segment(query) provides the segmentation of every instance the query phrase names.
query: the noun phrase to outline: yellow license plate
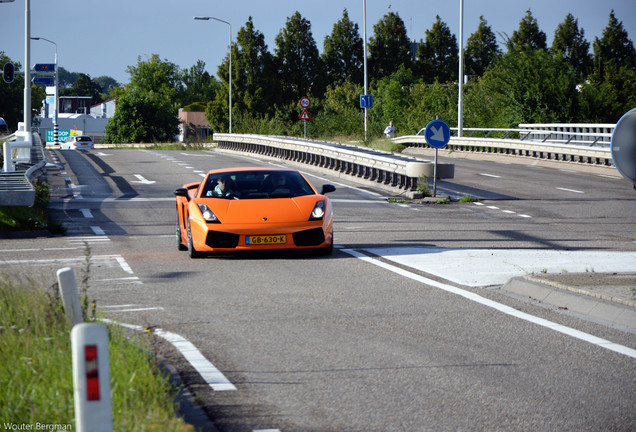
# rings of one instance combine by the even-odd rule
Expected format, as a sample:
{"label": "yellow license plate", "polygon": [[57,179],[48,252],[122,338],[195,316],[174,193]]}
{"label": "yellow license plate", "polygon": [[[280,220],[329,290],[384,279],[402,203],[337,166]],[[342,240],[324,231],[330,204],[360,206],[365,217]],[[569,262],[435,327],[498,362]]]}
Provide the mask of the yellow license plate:
{"label": "yellow license plate", "polygon": [[287,242],[287,238],[286,235],[268,235],[266,236],[246,236],[246,245],[262,245],[279,244],[283,244]]}

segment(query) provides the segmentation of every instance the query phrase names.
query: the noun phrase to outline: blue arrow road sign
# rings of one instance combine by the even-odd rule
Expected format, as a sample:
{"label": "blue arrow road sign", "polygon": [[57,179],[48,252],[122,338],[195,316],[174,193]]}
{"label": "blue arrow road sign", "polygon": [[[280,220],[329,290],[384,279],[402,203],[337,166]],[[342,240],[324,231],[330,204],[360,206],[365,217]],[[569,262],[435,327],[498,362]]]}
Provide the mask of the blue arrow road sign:
{"label": "blue arrow road sign", "polygon": [[34,77],[32,81],[34,85],[47,86],[53,86],[55,81],[53,77]]}
{"label": "blue arrow road sign", "polygon": [[373,106],[373,96],[371,95],[360,95],[360,108],[372,108]]}
{"label": "blue arrow road sign", "polygon": [[433,120],[426,125],[425,132],[425,138],[427,142],[431,147],[438,148],[442,148],[446,146],[450,140],[450,128],[447,123],[441,120]]}

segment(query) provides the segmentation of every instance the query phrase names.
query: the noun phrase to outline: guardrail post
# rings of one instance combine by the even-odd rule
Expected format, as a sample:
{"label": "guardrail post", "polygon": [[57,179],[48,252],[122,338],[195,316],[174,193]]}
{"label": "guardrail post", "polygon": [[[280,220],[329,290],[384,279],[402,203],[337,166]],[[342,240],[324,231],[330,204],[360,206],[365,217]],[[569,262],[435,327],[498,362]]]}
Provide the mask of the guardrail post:
{"label": "guardrail post", "polygon": [[57,277],[59,288],[67,318],[71,326],[73,326],[84,322],[84,320],[81,308],[79,294],[73,268],[68,267],[57,270]]}
{"label": "guardrail post", "polygon": [[77,432],[113,432],[108,339],[108,332],[105,326],[97,323],[82,323],[74,326],[71,332],[75,415]]}
{"label": "guardrail post", "polygon": [[3,143],[3,172],[12,172],[14,171],[14,167],[12,161],[13,157],[11,144],[8,140]]}

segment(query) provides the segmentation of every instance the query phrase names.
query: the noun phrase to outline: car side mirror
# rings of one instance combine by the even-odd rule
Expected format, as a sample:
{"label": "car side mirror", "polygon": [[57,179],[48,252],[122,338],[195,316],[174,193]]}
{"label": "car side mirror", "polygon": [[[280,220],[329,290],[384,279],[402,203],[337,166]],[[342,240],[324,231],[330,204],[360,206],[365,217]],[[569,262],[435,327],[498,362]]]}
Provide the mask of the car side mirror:
{"label": "car side mirror", "polygon": [[334,185],[330,184],[324,184],[322,187],[321,194],[324,194],[332,192],[336,190],[336,188]]}
{"label": "car side mirror", "polygon": [[174,191],[174,193],[175,196],[185,197],[189,202],[190,198],[188,190],[189,189],[184,188],[180,188]]}

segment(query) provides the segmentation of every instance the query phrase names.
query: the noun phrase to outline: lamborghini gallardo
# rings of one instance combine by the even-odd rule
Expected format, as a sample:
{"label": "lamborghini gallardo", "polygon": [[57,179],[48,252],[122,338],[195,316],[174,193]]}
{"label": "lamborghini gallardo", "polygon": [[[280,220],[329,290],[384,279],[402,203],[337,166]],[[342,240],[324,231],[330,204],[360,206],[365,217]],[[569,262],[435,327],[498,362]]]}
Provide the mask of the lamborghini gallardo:
{"label": "lamborghini gallardo", "polygon": [[333,248],[333,211],[332,204],[325,194],[335,190],[335,186],[325,183],[319,193],[299,171],[288,169],[252,168],[230,168],[209,171],[201,183],[188,183],[175,191],[176,201],[176,239],[179,250],[187,250],[191,258],[200,257],[212,252],[278,249],[313,249],[320,254],[331,255]]}

